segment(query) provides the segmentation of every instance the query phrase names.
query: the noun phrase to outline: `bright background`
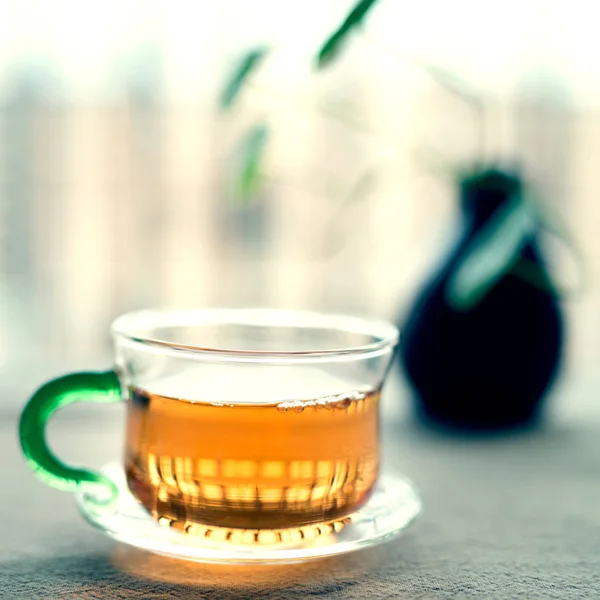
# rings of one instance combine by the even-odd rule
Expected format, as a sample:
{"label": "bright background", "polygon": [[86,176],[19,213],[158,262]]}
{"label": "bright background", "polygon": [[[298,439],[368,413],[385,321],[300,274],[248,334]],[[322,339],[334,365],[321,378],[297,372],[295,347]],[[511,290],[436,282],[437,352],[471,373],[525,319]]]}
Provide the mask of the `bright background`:
{"label": "bright background", "polygon": [[[383,0],[337,66],[318,75],[310,68],[316,50],[352,4],[342,0],[290,2],[235,0],[212,2],[167,1],[0,0],[0,379],[7,385],[38,382],[65,369],[104,367],[110,363],[109,322],[121,312],[146,306],[258,305],[348,311],[397,318],[456,232],[457,216],[452,186],[427,166],[427,162],[459,163],[475,157],[476,127],[467,105],[432,81],[409,57],[424,59],[452,73],[486,98],[486,158],[518,159],[574,233],[587,261],[587,294],[564,302],[571,322],[567,372],[574,378],[592,378],[600,355],[600,307],[596,281],[600,272],[600,187],[596,168],[600,149],[600,63],[594,4],[588,1],[536,0],[503,2],[426,0],[416,3]],[[267,159],[268,182],[259,198],[244,207],[228,198],[226,165],[243,130],[260,118],[267,118],[274,132]],[[276,48],[232,116],[217,111],[218,92],[235,58],[252,45],[267,43]],[[576,266],[562,245],[548,247],[559,277],[569,284],[576,279]],[[366,200],[338,209],[351,188],[367,172],[375,178]],[[6,402],[23,402],[13,394]]]}

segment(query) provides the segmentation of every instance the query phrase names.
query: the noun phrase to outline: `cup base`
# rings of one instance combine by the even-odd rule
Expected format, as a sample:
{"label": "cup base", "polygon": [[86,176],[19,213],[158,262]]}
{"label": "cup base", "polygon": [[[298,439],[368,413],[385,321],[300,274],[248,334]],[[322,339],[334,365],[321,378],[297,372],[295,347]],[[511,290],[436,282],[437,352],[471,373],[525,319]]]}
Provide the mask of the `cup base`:
{"label": "cup base", "polygon": [[76,494],[78,507],[86,520],[109,536],[123,543],[161,555],[199,562],[232,564],[273,563],[292,563],[351,552],[387,541],[402,532],[421,512],[421,503],[412,484],[400,476],[383,471],[369,500],[360,510],[341,520],[299,528],[279,530],[234,529],[196,526],[185,534],[166,525],[159,524],[142,508],[128,490],[121,466],[111,462],[102,471],[119,485],[118,501],[109,506],[101,506],[84,492]]}

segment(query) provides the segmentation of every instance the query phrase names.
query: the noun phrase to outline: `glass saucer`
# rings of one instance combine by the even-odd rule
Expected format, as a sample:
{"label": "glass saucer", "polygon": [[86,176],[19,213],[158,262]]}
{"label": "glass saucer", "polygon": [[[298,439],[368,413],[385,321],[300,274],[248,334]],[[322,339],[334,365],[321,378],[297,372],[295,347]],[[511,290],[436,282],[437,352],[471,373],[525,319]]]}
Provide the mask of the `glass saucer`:
{"label": "glass saucer", "polygon": [[194,526],[193,532],[183,533],[157,523],[137,502],[128,490],[121,465],[110,463],[102,471],[118,484],[120,492],[117,502],[109,507],[98,506],[85,492],[76,493],[78,507],[86,520],[112,538],[135,547],[166,556],[200,562],[235,564],[270,563],[291,563],[351,552],[387,541],[405,529],[421,511],[421,503],[412,484],[400,476],[383,472],[371,497],[364,507],[345,519],[324,524],[284,530],[247,530]]}

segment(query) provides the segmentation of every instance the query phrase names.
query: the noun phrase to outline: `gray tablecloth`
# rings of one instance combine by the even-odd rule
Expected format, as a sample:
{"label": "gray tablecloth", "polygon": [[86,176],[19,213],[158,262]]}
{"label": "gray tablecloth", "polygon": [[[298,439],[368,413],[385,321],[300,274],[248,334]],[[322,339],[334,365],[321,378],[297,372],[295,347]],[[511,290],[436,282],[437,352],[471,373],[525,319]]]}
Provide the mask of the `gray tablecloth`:
{"label": "gray tablecloth", "polygon": [[[195,565],[149,555],[112,542],[82,521],[69,494],[49,489],[32,476],[19,456],[15,414],[3,414],[0,430],[2,465],[0,508],[0,599],[169,599],[192,598],[272,599],[329,598],[334,599],[435,598],[600,598],[600,418],[594,404],[596,387],[588,383],[582,392],[566,386],[548,425],[534,432],[472,439],[434,434],[413,426],[401,411],[391,411],[385,419],[385,460],[387,468],[407,474],[418,485],[426,508],[421,518],[402,537],[374,549],[302,565],[275,567],[234,567]],[[81,464],[98,465],[120,454],[122,407],[73,407],[56,417],[48,434],[59,454]],[[401,400],[388,397],[388,403]]]}

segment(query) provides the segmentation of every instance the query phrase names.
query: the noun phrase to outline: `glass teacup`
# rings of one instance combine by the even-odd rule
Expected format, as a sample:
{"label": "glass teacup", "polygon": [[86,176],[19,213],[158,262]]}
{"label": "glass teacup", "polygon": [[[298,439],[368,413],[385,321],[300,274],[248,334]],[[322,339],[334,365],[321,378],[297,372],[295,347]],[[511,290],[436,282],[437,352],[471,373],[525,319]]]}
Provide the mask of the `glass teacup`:
{"label": "glass teacup", "polygon": [[45,424],[56,409],[76,401],[127,402],[127,415],[124,469],[128,490],[157,523],[190,535],[222,530],[225,541],[234,541],[240,531],[278,531],[339,522],[365,505],[375,487],[379,472],[379,420],[381,391],[398,338],[396,327],[380,321],[306,312],[253,309],[210,309],[185,311],[153,310],[130,313],[119,317],[111,327],[117,356],[114,370],[68,374],[44,385],[32,396],[21,416],[20,437],[25,459],[38,476],[49,485],[72,491],[81,490],[98,505],[110,505],[119,495],[118,485],[105,473],[69,467],[52,454],[45,441]]}

